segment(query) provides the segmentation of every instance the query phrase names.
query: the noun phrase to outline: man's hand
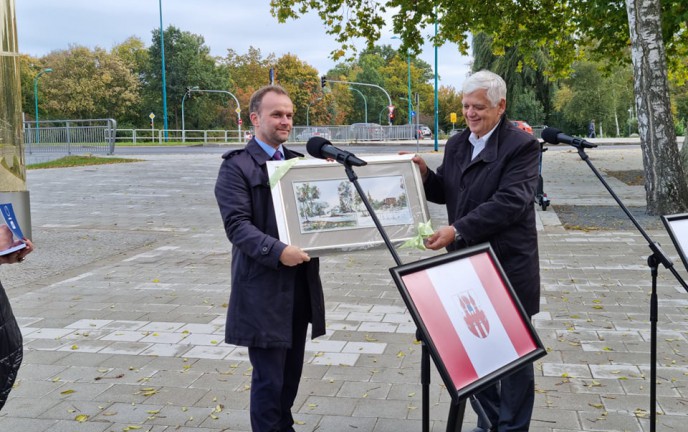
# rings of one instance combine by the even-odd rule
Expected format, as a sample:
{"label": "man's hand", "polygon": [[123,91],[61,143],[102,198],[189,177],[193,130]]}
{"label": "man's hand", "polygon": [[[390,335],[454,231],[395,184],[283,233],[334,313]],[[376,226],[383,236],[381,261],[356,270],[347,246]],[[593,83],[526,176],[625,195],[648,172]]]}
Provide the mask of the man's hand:
{"label": "man's hand", "polygon": [[280,261],[283,265],[288,266],[295,266],[304,262],[310,261],[309,255],[301,249],[292,245],[288,245],[283,251],[280,256]]}
{"label": "man's hand", "polygon": [[426,239],[425,246],[429,249],[434,250],[438,250],[446,247],[450,244],[454,242],[455,236],[455,229],[451,226],[446,226],[439,228],[436,232]]}
{"label": "man's hand", "polygon": [[[426,163],[423,158],[415,154],[412,160],[415,163],[419,166],[419,169],[423,180],[424,182],[426,178],[428,173],[428,167]],[[405,151],[401,151],[397,153],[400,155],[411,154],[411,152]]]}

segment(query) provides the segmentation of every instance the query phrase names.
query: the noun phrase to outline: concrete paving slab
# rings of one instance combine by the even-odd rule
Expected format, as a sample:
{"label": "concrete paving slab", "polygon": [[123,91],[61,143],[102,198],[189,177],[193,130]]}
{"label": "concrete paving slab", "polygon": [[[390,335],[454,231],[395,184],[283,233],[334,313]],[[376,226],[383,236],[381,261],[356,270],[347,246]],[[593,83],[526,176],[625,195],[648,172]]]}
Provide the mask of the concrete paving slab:
{"label": "concrete paving slab", "polygon": [[[145,161],[131,164],[29,171],[35,252],[22,265],[0,266],[0,275],[25,334],[25,359],[17,384],[0,416],[0,431],[121,431],[132,425],[159,432],[248,431],[249,364],[245,349],[224,344],[222,336],[230,283],[230,251],[212,192],[220,161],[219,154],[138,156]],[[531,431],[561,432],[588,431],[649,431],[649,272],[645,263],[649,250],[640,234],[631,230],[565,230],[556,212],[557,205],[614,206],[612,199],[573,150],[559,148],[545,153],[543,176],[552,207],[538,211],[542,282],[542,311],[533,321],[549,355],[536,362],[536,404]],[[328,334],[310,344],[296,408],[297,432],[359,430],[368,432],[421,430],[420,346],[414,342],[415,326],[387,269],[395,264],[386,250],[379,249],[329,255],[321,260],[327,310]],[[684,402],[688,389],[688,327],[684,316],[688,297],[667,272],[660,269],[659,407],[659,430],[682,430],[688,415]],[[642,168],[638,147],[589,150],[590,158],[602,172]],[[432,367],[430,430],[444,431],[450,400],[438,372]],[[644,187],[630,186],[606,176],[626,205],[644,206]],[[678,264],[681,274],[686,275],[665,231],[650,231]],[[433,256],[434,252],[399,251],[404,263]],[[447,222],[441,206],[429,205],[435,227]],[[75,420],[68,403],[91,415],[83,424]],[[475,415],[467,409],[464,429],[474,427]],[[423,153],[431,165],[439,163],[441,154]]]}

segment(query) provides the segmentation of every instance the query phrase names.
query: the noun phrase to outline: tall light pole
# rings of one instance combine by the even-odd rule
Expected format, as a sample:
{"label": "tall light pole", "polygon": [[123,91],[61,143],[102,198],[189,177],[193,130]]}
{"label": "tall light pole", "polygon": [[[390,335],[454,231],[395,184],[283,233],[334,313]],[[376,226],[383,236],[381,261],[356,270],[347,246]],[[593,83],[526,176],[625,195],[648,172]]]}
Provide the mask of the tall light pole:
{"label": "tall light pole", "polygon": [[168,124],[167,103],[166,80],[166,72],[164,48],[164,37],[161,0],[159,0],[160,31],[161,57],[161,72],[162,82],[163,116],[163,123],[165,139],[167,140],[168,136]]}
{"label": "tall light pole", "polygon": [[322,97],[321,97],[319,98],[318,98],[314,101],[310,103],[307,105],[306,118],[306,125],[308,128],[309,124],[309,115],[310,107],[322,99]]}
{"label": "tall light pole", "polygon": [[[415,137],[417,146],[417,150],[415,151],[419,152],[419,142],[421,138],[421,135],[419,127],[419,120],[417,115],[415,125],[411,127],[412,133],[411,138]],[[419,112],[420,110],[419,101],[417,97],[416,99],[416,108]],[[405,99],[402,96],[401,100]],[[412,107],[413,109],[413,104]]]}
{"label": "tall light pole", "polygon": [[[409,124],[412,124],[412,117],[411,112],[412,108],[411,95],[411,60],[410,53],[407,57],[408,69],[408,107],[409,111],[408,120]],[[419,116],[419,113],[416,113],[416,116]]]}
{"label": "tall light pole", "polygon": [[367,109],[367,100],[364,94],[357,89],[352,87],[347,87],[351,90],[355,91],[359,93],[363,99],[364,103],[364,122],[367,123],[368,123]]}
{"label": "tall light pole", "polygon": [[188,95],[193,91],[198,91],[200,87],[196,86],[192,86],[194,87],[188,87],[187,90],[183,96],[181,103],[182,128],[182,142],[185,142],[185,123],[184,106],[184,102],[187,96]]}
{"label": "tall light pole", "polygon": [[435,4],[435,15],[434,28],[435,32],[434,53],[434,58],[435,62],[434,69],[434,133],[434,151],[438,151],[439,147],[438,145],[439,119],[438,96],[438,48],[436,40],[438,31],[438,26],[437,7]]}
{"label": "tall light pole", "polygon": [[[327,82],[334,83],[352,84],[378,88],[380,90],[385,93],[388,100],[388,105],[387,109],[389,109],[391,113],[394,108],[391,97],[387,91],[382,87],[374,84],[359,82],[350,81],[336,80],[332,80],[328,79]],[[392,124],[392,120],[390,116],[388,116],[389,123],[390,127]]]}
{"label": "tall light pole", "polygon": [[222,93],[227,94],[233,98],[235,102],[237,107],[235,111],[237,115],[238,131],[238,138],[241,142],[241,110],[239,102],[235,95],[228,91],[224,90],[214,90],[200,89],[197,85],[192,87],[187,87],[187,91],[184,95],[182,99],[182,125],[183,137],[185,137],[184,109],[184,101],[187,95],[193,92],[208,93]]}
{"label": "tall light pole", "polygon": [[[412,124],[412,100],[411,77],[411,59],[410,54],[407,54],[408,78],[408,92],[407,96],[408,110],[408,124]],[[397,36],[393,36],[392,39],[401,39]],[[416,115],[420,115],[417,112]]]}
{"label": "tall light pole", "polygon": [[49,73],[54,70],[51,68],[45,68],[38,73],[34,79],[34,91],[35,113],[35,143],[39,143],[39,121],[38,100],[38,80],[41,75],[45,73]]}
{"label": "tall light pole", "polygon": [[380,112],[378,116],[378,123],[380,124],[382,123],[381,118],[383,112],[389,108],[385,107],[380,111]]}

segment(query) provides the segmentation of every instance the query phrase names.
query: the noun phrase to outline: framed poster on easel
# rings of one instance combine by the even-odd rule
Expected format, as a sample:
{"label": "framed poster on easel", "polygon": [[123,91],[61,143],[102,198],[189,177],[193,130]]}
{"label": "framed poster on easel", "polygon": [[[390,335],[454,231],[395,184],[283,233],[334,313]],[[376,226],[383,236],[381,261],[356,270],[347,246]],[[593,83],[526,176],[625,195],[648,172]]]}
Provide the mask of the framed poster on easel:
{"label": "framed poster on easel", "polygon": [[661,218],[686,269],[688,270],[688,261],[686,253],[688,252],[688,213],[673,215],[665,216],[661,216]]}
{"label": "framed poster on easel", "polygon": [[497,260],[489,243],[400,266],[390,269],[393,278],[426,344],[442,378],[453,399],[458,401],[488,386],[514,370],[545,355],[546,351]]}

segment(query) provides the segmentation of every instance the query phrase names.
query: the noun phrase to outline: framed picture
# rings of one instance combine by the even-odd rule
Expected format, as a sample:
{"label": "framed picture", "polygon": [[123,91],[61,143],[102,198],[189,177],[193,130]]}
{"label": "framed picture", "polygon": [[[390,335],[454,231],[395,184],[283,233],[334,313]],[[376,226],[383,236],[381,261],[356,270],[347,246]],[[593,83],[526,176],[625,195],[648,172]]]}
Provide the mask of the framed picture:
{"label": "framed picture", "polygon": [[685,268],[688,270],[688,260],[686,257],[686,252],[688,252],[688,213],[672,215],[667,216],[663,215],[661,218],[683,263]]}
{"label": "framed picture", "polygon": [[[276,174],[281,175],[272,188],[272,193],[280,239],[284,243],[296,245],[315,256],[335,251],[342,251],[368,248],[385,244],[356,189],[341,164],[318,159],[303,159],[290,166],[285,172],[279,169],[293,161],[268,161],[268,174],[272,177]],[[366,156],[367,165],[354,168],[359,183],[389,238],[395,245],[416,236],[418,224],[428,222],[428,211],[418,166],[410,160],[414,155]]]}
{"label": "framed picture", "polygon": [[476,246],[389,269],[448,390],[455,401],[459,401],[474,393],[483,389],[514,370],[545,355],[546,351],[504,274],[489,244]]}

